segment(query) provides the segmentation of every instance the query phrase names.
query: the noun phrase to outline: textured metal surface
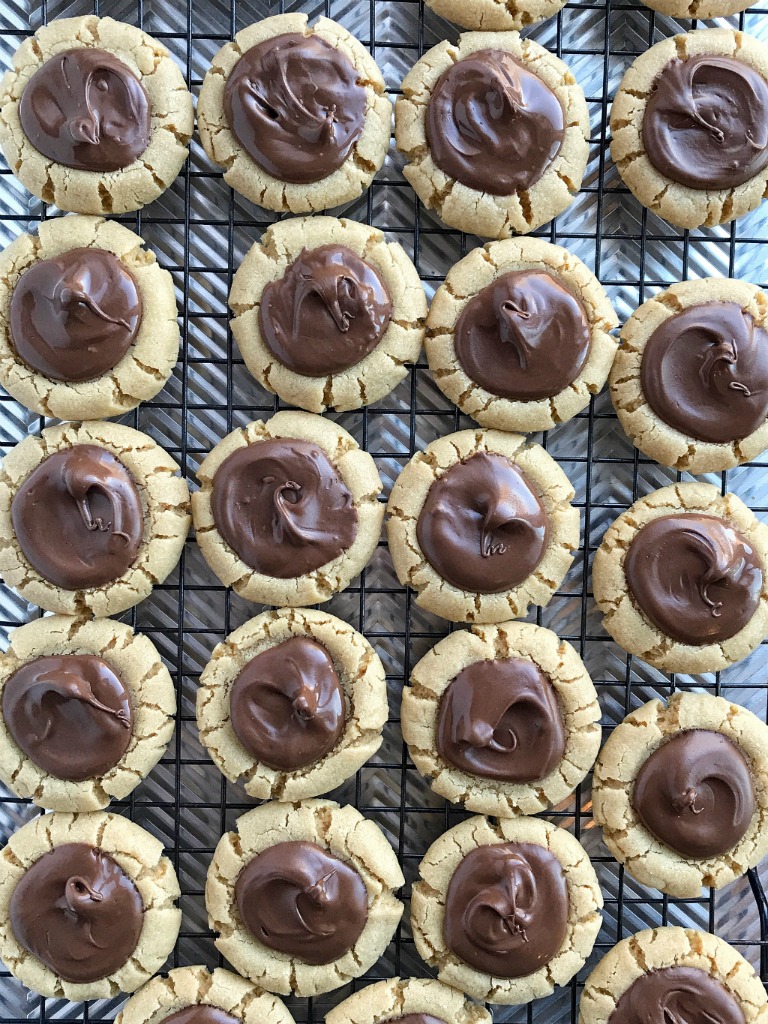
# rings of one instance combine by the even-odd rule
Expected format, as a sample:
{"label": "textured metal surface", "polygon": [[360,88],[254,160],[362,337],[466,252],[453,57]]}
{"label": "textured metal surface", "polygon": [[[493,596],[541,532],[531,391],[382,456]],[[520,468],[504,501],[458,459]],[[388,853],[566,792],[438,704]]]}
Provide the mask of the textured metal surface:
{"label": "textured metal surface", "polygon": [[[734,226],[682,233],[646,212],[624,191],[607,151],[607,111],[618,82],[634,56],[681,27],[638,4],[574,4],[529,34],[567,60],[588,98],[592,125],[591,157],[581,193],[564,215],[537,233],[577,254],[604,282],[623,321],[643,299],[679,279],[728,274],[766,285],[768,203]],[[194,141],[190,161],[172,188],[139,216],[126,217],[175,277],[185,346],[174,376],[159,397],[125,419],[173,452],[190,478],[210,448],[232,427],[271,413],[278,405],[250,379],[227,330],[226,298],[234,269],[272,218],[228,190]],[[191,538],[178,571],[126,619],[153,639],[174,674],[180,699],[177,729],[167,755],[128,801],[115,805],[166,843],[180,875],[184,921],[171,965],[220,962],[207,926],[202,890],[208,861],[219,836],[250,805],[241,788],[226,784],[198,742],[193,714],[196,681],[214,646],[225,634],[259,610],[218,587]],[[628,657],[604,635],[591,595],[588,568],[604,528],[636,498],[677,478],[675,473],[639,458],[615,421],[607,395],[601,394],[586,413],[542,439],[572,480],[582,515],[582,547],[562,589],[535,619],[575,643],[596,683],[608,729],[639,703],[677,688],[706,688],[741,703],[765,720],[768,689],[768,645],[720,676],[670,677]],[[331,0],[287,5],[246,0],[116,0],[34,3],[0,0],[0,64],[7,65],[24,35],[47,19],[95,12],[142,26],[167,44],[196,92],[213,53],[241,27],[284,8],[334,17],[371,48],[393,93],[420,52],[458,30],[432,15],[418,0]],[[409,887],[428,844],[461,815],[435,796],[406,759],[397,720],[400,691],[412,664],[447,631],[446,623],[420,610],[399,587],[383,543],[363,577],[326,607],[364,632],[377,647],[388,672],[391,715],[380,754],[333,797],[355,804],[382,827],[401,857]],[[763,892],[757,875],[701,900],[674,901],[634,883],[608,855],[592,822],[588,784],[549,817],[578,834],[596,865],[607,903],[596,951],[577,981],[529,1007],[496,1009],[496,1021],[574,1021],[580,983],[603,951],[640,928],[666,923],[709,928],[738,947],[757,967],[765,950]],[[434,386],[423,363],[388,398],[364,411],[337,417],[373,455],[388,489],[411,453],[438,436],[468,425]],[[420,206],[403,178],[394,148],[369,193],[337,212],[379,226],[411,252],[430,295],[450,266],[480,241],[446,229]],[[78,1005],[35,997],[0,968],[0,1023],[58,1018],[112,1020],[122,1000]],[[0,173],[0,243],[34,227],[45,211],[5,170]],[[768,460],[710,479],[742,497],[763,519],[768,515]],[[426,970],[412,944],[407,909],[397,938],[366,980]],[[0,444],[5,451],[44,423],[4,397],[0,402]],[[0,840],[37,813],[34,807],[0,791]],[[0,625],[4,632],[39,613],[5,588],[0,594]],[[297,1021],[317,1021],[350,990],[344,989],[313,1001],[290,1000]],[[721,20],[768,41],[768,12],[753,9],[739,18]]]}

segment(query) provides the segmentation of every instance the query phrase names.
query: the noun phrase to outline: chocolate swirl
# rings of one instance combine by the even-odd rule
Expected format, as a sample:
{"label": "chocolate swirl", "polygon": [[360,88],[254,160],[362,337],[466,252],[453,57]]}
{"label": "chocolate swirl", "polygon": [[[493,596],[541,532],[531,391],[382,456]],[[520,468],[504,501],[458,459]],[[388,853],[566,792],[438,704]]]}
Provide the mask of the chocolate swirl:
{"label": "chocolate swirl", "polygon": [[113,859],[101,850],[82,843],[61,844],[42,856],[27,869],[16,886],[11,897],[9,915],[11,929],[19,944],[64,980],[73,983],[91,983],[110,976],[127,962],[136,948],[142,930],[144,909],[143,901],[133,882]]}
{"label": "chocolate swirl", "polygon": [[308,637],[294,637],[258,653],[237,676],[230,695],[230,719],[234,732],[247,751],[260,762],[278,771],[292,772],[317,762],[336,746],[345,726],[345,696],[338,674],[325,647]]}
{"label": "chocolate swirl", "polygon": [[219,1007],[208,1004],[194,1004],[186,1007],[162,1019],[158,1024],[240,1024],[242,1017],[236,1017]]}
{"label": "chocolate swirl", "polygon": [[527,782],[541,779],[548,775],[561,760],[565,750],[565,730],[556,692],[549,678],[532,662],[522,658],[512,657],[473,663],[461,671],[452,681],[443,695],[437,717],[437,752],[452,765],[469,774],[506,782]]}
{"label": "chocolate swirl", "polygon": [[494,454],[478,453],[451,467],[431,485],[417,522],[417,539],[425,558],[441,577],[464,591],[478,593],[499,593],[516,587],[531,574],[542,559],[548,543],[550,528],[548,516],[539,498],[522,472],[506,457]]}
{"label": "chocolate swirl", "polygon": [[549,86],[512,55],[500,50],[488,49],[475,52],[454,64],[441,75],[432,92],[426,111],[426,131],[429,148],[435,163],[445,174],[468,187],[495,195],[507,195],[532,187],[549,167],[562,146],[566,126],[562,105]]}
{"label": "chocolate swirl", "polygon": [[75,248],[55,258],[40,261],[29,268],[21,277],[12,293],[9,312],[11,337],[18,356],[31,368],[51,379],[69,382],[81,382],[95,379],[105,374],[117,365],[134,341],[141,322],[142,300],[134,278],[125,265],[111,253],[97,248]]}
{"label": "chocolate swirl", "polygon": [[235,137],[260,168],[282,181],[299,184],[313,183],[326,178],[342,166],[362,133],[365,123],[367,100],[366,91],[353,64],[343,52],[316,34],[288,33],[262,42],[249,49],[238,61],[228,78],[224,94],[224,112]]}
{"label": "chocolate swirl", "polygon": [[241,920],[257,940],[266,946],[311,965],[329,964],[346,954],[360,938],[368,918],[368,897],[364,882],[356,870],[313,843],[292,840],[269,847],[250,861],[238,876],[235,887],[237,904]]}
{"label": "chocolate swirl", "polygon": [[768,334],[735,302],[713,302],[692,306],[662,322],[646,342],[641,364],[641,386],[649,405],[662,420],[687,436],[713,443],[731,443],[747,436],[764,424],[768,415]]}
{"label": "chocolate swirl", "polygon": [[470,378],[492,394],[508,399],[525,401],[553,397],[576,379],[588,357],[591,338],[590,326],[581,303],[549,272],[526,270],[506,273],[481,290],[466,305],[455,328],[455,349],[460,366]]}
{"label": "chocolate swirl", "polygon": [[744,1024],[745,1018],[741,1007],[724,985],[701,969],[689,967],[669,967],[646,973],[635,980],[619,998],[607,1024]]}
{"label": "chocolate swirl", "polygon": [[73,169],[102,173],[120,170],[135,162],[148,147],[151,128],[151,112],[149,100],[141,81],[126,64],[109,51],[97,48],[81,47],[55,55],[45,62],[24,87],[19,106],[19,116],[22,129],[34,148],[51,161]]}
{"label": "chocolate swirl", "polygon": [[465,856],[452,876],[447,889],[444,924],[444,938],[447,946],[458,958],[477,970],[495,977],[516,978],[531,974],[549,962],[559,951],[566,934],[569,910],[569,896],[564,872],[558,859],[547,848],[527,843],[504,843],[480,846]]}
{"label": "chocolate swirl", "polygon": [[132,736],[133,713],[128,692],[120,678],[106,661],[92,654],[41,656],[23,665],[8,678],[2,690],[2,716],[13,741],[36,764],[53,777],[76,782],[102,776],[120,761],[128,747]]}
{"label": "chocolate swirl", "polygon": [[653,89],[646,102],[642,126],[642,141],[648,158],[655,168],[671,180],[694,189],[731,189],[743,184],[764,170],[768,164],[768,83],[760,73],[743,61],[712,54],[701,54],[682,60],[673,60],[663,68],[653,83]]}
{"label": "chocolate swirl", "polygon": [[748,623],[758,606],[763,583],[763,568],[757,553],[744,536],[732,525],[720,518],[696,513],[685,513],[659,517],[641,528],[632,541],[625,556],[624,570],[628,588],[643,613],[664,634],[685,644],[698,645],[721,642],[735,635]]}
{"label": "chocolate swirl", "polygon": [[27,560],[43,578],[64,589],[75,590],[101,586],[120,578],[133,564],[138,554],[144,531],[141,499],[132,476],[111,452],[92,444],[80,444],[50,455],[27,476],[12,500],[11,516],[17,542]]}
{"label": "chocolate swirl", "polygon": [[350,547],[357,535],[358,517],[350,491],[332,463],[318,446],[305,440],[283,438],[260,441],[237,450],[222,463],[215,474],[211,501],[215,527],[241,560],[258,572],[278,578],[292,578],[314,571],[337,557]]}
{"label": "chocolate swirl", "polygon": [[708,730],[691,730],[675,735],[652,753],[638,771],[632,801],[641,822],[661,841],[684,856],[694,858],[720,857],[732,849],[746,833],[755,810],[755,799],[750,769],[740,749],[721,733]]}
{"label": "chocolate swirl", "polygon": [[388,328],[392,313],[390,296],[377,270],[345,246],[328,244],[311,250],[304,249],[280,279],[269,283],[264,290],[259,310],[259,327],[267,348],[280,363],[299,374],[316,377],[339,373],[357,364],[374,349]]}

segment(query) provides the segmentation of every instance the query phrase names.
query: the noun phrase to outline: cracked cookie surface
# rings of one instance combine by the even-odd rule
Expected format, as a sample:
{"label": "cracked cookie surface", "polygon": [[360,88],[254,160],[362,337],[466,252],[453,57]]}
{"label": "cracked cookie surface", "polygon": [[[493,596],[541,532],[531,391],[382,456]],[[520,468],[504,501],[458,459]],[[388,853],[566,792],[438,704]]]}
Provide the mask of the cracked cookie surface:
{"label": "cracked cookie surface", "polygon": [[673,968],[690,968],[704,972],[722,987],[735,1000],[742,1012],[745,1024],[763,1024],[768,1018],[768,1003],[764,986],[751,965],[737,950],[715,935],[694,929],[670,926],[643,930],[620,942],[603,957],[586,980],[579,1007],[579,1024],[607,1024],[620,998],[639,979],[652,972]]}
{"label": "cracked cookie surface", "polygon": [[[536,238],[521,238],[492,242],[474,250],[452,267],[433,298],[427,319],[426,353],[435,382],[447,397],[484,427],[523,432],[545,430],[567,421],[588,405],[591,396],[598,393],[605,383],[617,348],[617,341],[609,334],[619,322],[602,286],[582,262],[564,249]],[[548,398],[517,400],[495,394],[470,377],[457,355],[456,329],[462,315],[472,299],[504,275],[521,271],[545,272],[566,288],[581,304],[589,324],[589,351],[585,362],[572,382]]]}
{"label": "cracked cookie surface", "polygon": [[[399,244],[386,241],[382,231],[349,220],[326,217],[316,217],[282,221],[270,227],[261,240],[250,249],[234,277],[228,302],[233,312],[232,329],[248,369],[263,386],[286,401],[314,413],[323,413],[326,409],[347,410],[359,408],[384,397],[408,374],[407,364],[415,362],[420,354],[427,308],[425,295],[415,267]],[[265,341],[260,325],[263,290],[271,283],[282,279],[287,270],[304,251],[330,244],[349,248],[377,271],[389,295],[392,307],[390,323],[372,351],[348,368],[322,376],[307,376],[285,365],[272,352]]]}
{"label": "cracked cookie surface", "polygon": [[[162,843],[141,827],[121,816],[98,812],[74,814],[55,812],[37,817],[13,833],[0,854],[3,870],[0,874],[0,957],[15,976],[26,986],[42,995],[73,1001],[112,998],[121,992],[134,992],[155,974],[174,947],[181,922],[181,913],[174,904],[181,891],[172,864],[163,854]],[[83,844],[97,848],[109,856],[129,878],[140,896],[144,907],[140,935],[132,955],[120,969],[99,981],[87,983],[65,981],[18,942],[12,930],[9,917],[13,893],[27,870],[47,853],[65,844]]]}
{"label": "cracked cookie surface", "polygon": [[[608,528],[595,555],[593,567],[593,586],[595,601],[604,615],[603,624],[608,633],[630,654],[638,655],[654,667],[671,672],[701,673],[720,670],[743,659],[756,648],[768,631],[768,527],[760,522],[741,500],[731,493],[722,496],[718,487],[703,483],[681,483],[662,488],[640,499]],[[728,638],[716,643],[690,644],[670,636],[653,623],[630,592],[625,573],[625,564],[630,545],[641,529],[648,524],[663,517],[682,514],[706,515],[720,520],[744,536],[762,567],[763,578],[754,613],[740,630]]]}
{"label": "cracked cookie surface", "polygon": [[[203,82],[197,106],[198,127],[203,146],[210,159],[224,168],[224,180],[238,192],[262,207],[279,212],[303,213],[320,211],[357,198],[367,189],[383,163],[389,144],[391,120],[391,105],[385,94],[385,83],[376,62],[358,40],[339,24],[322,16],[310,28],[307,14],[287,13],[269,17],[242,30],[216,54]],[[336,170],[317,181],[299,184],[282,180],[261,167],[245,149],[232,130],[225,111],[225,95],[228,81],[241,57],[261,43],[292,33],[319,38],[337,49],[352,65],[358,74],[358,82],[365,87],[365,123],[348,156]]]}
{"label": "cracked cookie surface", "polygon": [[[465,821],[451,829],[432,844],[419,867],[420,880],[414,884],[411,905],[411,919],[417,950],[430,966],[438,968],[438,979],[480,1000],[511,1005],[521,1004],[550,994],[555,986],[567,983],[579,970],[591,952],[601,924],[602,896],[594,870],[584,849],[574,836],[544,820],[525,817],[502,819],[495,825],[485,818],[477,816]],[[544,848],[560,862],[567,890],[568,906],[563,939],[558,950],[548,962],[527,976],[505,978],[490,975],[471,967],[448,948],[444,934],[446,895],[454,874],[467,855],[481,848],[505,843],[521,843]],[[530,906],[535,908],[535,895]]]}
{"label": "cracked cookie surface", "polygon": [[165,976],[156,976],[131,997],[116,1018],[116,1024],[161,1024],[169,1017],[189,1007],[208,1007],[220,1009],[244,1024],[294,1024],[293,1017],[280,999],[230,971],[220,968],[210,971],[202,965],[174,968]]}
{"label": "cracked cookie surface", "polygon": [[127,690],[132,712],[132,733],[127,749],[113,767],[101,775],[80,781],[64,780],[49,773],[17,746],[0,712],[0,778],[16,794],[48,809],[64,811],[89,811],[105,808],[112,799],[123,799],[146,777],[162,756],[173,733],[176,702],[172,680],[155,647],[147,637],[133,632],[127,624],[103,618],[86,620],[65,616],[51,616],[32,621],[12,631],[8,649],[0,658],[0,708],[4,688],[10,677],[22,667],[39,658],[51,656],[89,655],[101,658],[111,667]]}
{"label": "cracked cookie surface", "polygon": [[[573,560],[573,553],[579,542],[579,512],[571,503],[575,492],[559,465],[539,445],[529,445],[523,436],[495,430],[463,430],[433,441],[406,465],[395,483],[389,500],[387,528],[390,552],[399,581],[416,590],[418,604],[452,621],[481,623],[502,622],[511,617],[525,617],[530,604],[545,605],[564,578]],[[512,589],[498,593],[474,593],[463,590],[443,579],[427,560],[417,538],[417,525],[432,485],[445,476],[450,469],[478,454],[501,456],[517,468],[539,501],[549,524],[547,541],[540,560],[528,577]]]}
{"label": "cracked cookie surface", "polygon": [[[201,676],[197,697],[197,719],[200,737],[218,768],[231,781],[244,780],[246,792],[257,798],[295,801],[329,792],[355,773],[379,748],[388,712],[385,676],[380,658],[363,636],[342,620],[318,610],[288,608],[266,612],[246,622],[215,648]],[[321,645],[330,657],[344,692],[346,706],[343,733],[330,751],[305,767],[293,771],[281,770],[258,761],[238,738],[231,721],[231,696],[236,679],[254,657],[295,637],[305,637]]]}
{"label": "cracked cookie surface", "polygon": [[[595,821],[602,826],[606,844],[612,853],[638,881],[676,897],[698,897],[703,886],[721,888],[758,864],[768,851],[768,757],[768,727],[746,709],[711,694],[675,693],[666,706],[660,700],[652,700],[627,716],[609,737],[596,762],[592,790]],[[720,733],[734,744],[747,762],[754,796],[754,811],[743,837],[725,854],[696,858],[683,855],[660,840],[643,824],[632,801],[637,775],[652,753],[673,737],[686,730],[704,730]]]}
{"label": "cracked cookie surface", "polygon": [[[218,844],[209,869],[206,887],[206,903],[211,928],[218,933],[216,945],[238,971],[268,991],[306,996],[332,991],[368,971],[385,951],[401,918],[402,906],[393,893],[405,883],[396,856],[380,829],[351,806],[341,806],[329,800],[307,800],[298,804],[268,803],[249,811],[238,819],[236,832],[226,833]],[[262,944],[244,925],[238,913],[235,886],[241,871],[261,853],[279,844],[301,842],[314,844],[351,867],[362,878],[367,898],[367,921],[357,940],[348,952],[327,964],[311,964]]]}
{"label": "cracked cookie surface", "polygon": [[636,59],[624,75],[612,105],[610,123],[612,135],[611,155],[624,182],[639,201],[659,216],[679,227],[690,229],[729,222],[758,207],[768,187],[768,169],[764,169],[745,182],[732,188],[693,188],[673,180],[656,168],[649,158],[643,139],[643,126],[646,107],[657,77],[672,61],[707,54],[731,58],[743,63],[768,81],[768,48],[756,39],[736,30],[721,28],[695,30],[660,41]]}
{"label": "cracked cookie surface", "polygon": [[502,2],[495,0],[471,0],[467,3],[463,3],[459,0],[426,0],[428,6],[437,14],[469,30],[488,32],[519,30],[554,16],[564,5],[563,0],[509,0]]}
{"label": "cracked cookie surface", "polygon": [[400,1018],[416,1014],[424,1014],[446,1024],[491,1024],[492,1018],[487,1009],[467,999],[455,989],[433,979],[397,977],[369,985],[350,996],[326,1014],[326,1024],[394,1024]]}
{"label": "cracked cookie surface", "polygon": [[[180,337],[174,288],[171,275],[159,266],[154,255],[139,236],[120,224],[95,217],[74,215],[41,222],[37,236],[23,233],[0,254],[0,383],[16,400],[40,415],[64,419],[96,419],[121,415],[157,394],[169,378],[177,361]],[[79,247],[105,251],[115,255],[133,278],[142,303],[141,317],[136,335],[127,351],[111,370],[91,380],[76,382],[53,379],[27,365],[16,351],[11,328],[10,305],[15,289],[25,274],[42,261],[56,258]]]}
{"label": "cracked cookie surface", "polygon": [[[407,158],[404,174],[426,207],[435,211],[445,224],[466,232],[492,238],[504,238],[516,233],[525,234],[547,222],[567,208],[580,188],[588,157],[589,117],[584,94],[565,63],[532,40],[521,38],[517,32],[464,32],[456,45],[445,40],[431,49],[415,64],[402,83],[403,94],[395,104],[395,136],[398,150]],[[441,169],[435,161],[427,139],[427,110],[432,94],[442,74],[476,52],[492,49],[510,54],[553,92],[564,113],[564,136],[559,150],[542,175],[528,189],[519,189],[507,195],[493,195],[461,183]]]}
{"label": "cracked cookie surface", "polygon": [[[567,798],[590,770],[599,750],[601,735],[600,721],[601,713],[593,683],[575,650],[549,630],[529,623],[508,622],[493,626],[476,626],[450,634],[429,651],[413,669],[410,686],[403,689],[401,720],[403,734],[411,758],[420,772],[429,778],[433,790],[454,803],[463,803],[467,809],[491,816],[512,817],[522,814],[535,814]],[[459,673],[473,664],[509,658],[520,658],[533,663],[543,672],[555,690],[565,733],[565,748],[557,764],[543,777],[531,782],[509,782],[472,774],[451,763],[438,753],[438,718],[445,693]]]}
{"label": "cracked cookie surface", "polygon": [[[147,435],[130,427],[110,422],[91,421],[86,423],[71,422],[44,429],[40,435],[27,437],[6,455],[0,464],[0,531],[5,539],[0,546],[0,573],[7,585],[13,587],[28,600],[49,611],[91,617],[111,616],[131,607],[148,596],[154,585],[163,581],[178,563],[189,528],[189,490],[186,482],[177,475],[179,467],[168,454]],[[119,577],[102,585],[73,590],[54,585],[37,571],[25,557],[14,531],[11,513],[13,500],[29,475],[44,463],[49,456],[66,451],[78,445],[91,445],[113,455],[129,474],[136,488],[142,511],[143,535],[134,561]]]}
{"label": "cracked cookie surface", "polygon": [[[157,198],[173,183],[188,155],[187,147],[194,128],[193,103],[182,74],[166,47],[136,27],[110,19],[89,15],[81,17],[58,19],[40,28],[19,47],[13,58],[13,68],[6,73],[0,86],[0,145],[11,169],[25,187],[45,202],[64,210],[87,214],[119,214],[139,209]],[[84,47],[105,50],[119,59],[139,80],[149,101],[150,125],[148,145],[134,161],[121,169],[101,172],[65,166],[46,157],[33,146],[22,128],[19,110],[24,89],[32,77],[51,57]]]}

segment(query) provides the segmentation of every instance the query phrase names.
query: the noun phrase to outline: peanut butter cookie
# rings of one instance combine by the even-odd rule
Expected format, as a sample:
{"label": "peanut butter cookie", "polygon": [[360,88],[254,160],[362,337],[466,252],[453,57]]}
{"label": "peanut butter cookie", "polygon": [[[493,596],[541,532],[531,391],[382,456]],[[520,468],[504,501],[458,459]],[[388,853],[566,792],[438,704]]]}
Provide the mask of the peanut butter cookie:
{"label": "peanut butter cookie", "polygon": [[485,1008],[467,999],[458,991],[433,979],[411,978],[393,978],[367,986],[354,993],[326,1014],[326,1024],[394,1024],[400,1022],[411,1024],[492,1024],[492,1017]]}
{"label": "peanut butter cookie", "polygon": [[498,0],[469,0],[465,3],[460,0],[426,0],[427,5],[438,15],[467,29],[486,32],[510,30],[519,30],[553,16],[565,6],[564,0],[509,0],[503,3]]}

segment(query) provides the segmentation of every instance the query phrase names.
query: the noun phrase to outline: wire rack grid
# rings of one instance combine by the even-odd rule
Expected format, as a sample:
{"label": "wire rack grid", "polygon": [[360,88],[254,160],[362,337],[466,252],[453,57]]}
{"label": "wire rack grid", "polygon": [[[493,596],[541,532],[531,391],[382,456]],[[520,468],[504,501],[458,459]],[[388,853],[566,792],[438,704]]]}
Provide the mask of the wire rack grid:
{"label": "wire rack grid", "polygon": [[[593,131],[584,187],[567,212],[537,233],[577,254],[604,283],[623,321],[639,303],[676,280],[714,275],[740,277],[765,286],[768,221],[766,207],[727,227],[682,233],[641,208],[623,187],[607,152],[610,99],[629,63],[652,43],[691,26],[655,14],[640,4],[596,1],[567,5],[559,15],[528,33],[567,61],[588,98]],[[147,209],[123,220],[143,237],[175,279],[184,345],[176,371],[161,395],[124,419],[173,453],[190,481],[206,453],[233,427],[273,413],[280,405],[251,379],[228,332],[226,298],[235,268],[274,218],[231,192],[194,140],[189,161],[173,187]],[[168,966],[220,963],[207,922],[203,897],[206,868],[218,838],[251,803],[241,788],[225,782],[198,742],[193,708],[197,680],[216,643],[258,610],[216,584],[191,537],[176,573],[124,619],[153,639],[173,673],[179,697],[178,727],[164,759],[128,800],[112,805],[164,841],[181,881],[182,932]],[[608,731],[637,705],[678,688],[706,688],[768,717],[768,644],[722,675],[669,677],[624,654],[604,633],[592,599],[589,575],[592,553],[609,523],[639,496],[682,477],[639,456],[618,426],[604,393],[578,418],[539,438],[572,479],[582,518],[582,541],[573,569],[549,605],[532,617],[575,645],[596,683]],[[332,796],[354,804],[381,827],[399,854],[407,882],[403,923],[384,957],[360,983],[383,977],[426,974],[410,934],[407,903],[420,858],[434,839],[463,815],[434,795],[406,757],[398,722],[400,692],[412,666],[450,627],[419,608],[398,584],[383,540],[368,568],[355,584],[326,607],[362,631],[378,649],[387,671],[391,713],[379,755]],[[0,63],[6,66],[23,38],[47,20],[96,12],[138,25],[167,44],[196,94],[212,56],[238,29],[287,8],[334,18],[370,47],[394,96],[405,73],[428,47],[459,32],[416,0],[330,0],[270,3],[259,0],[43,0],[0,0]],[[634,930],[669,923],[710,929],[732,943],[768,978],[768,909],[759,872],[699,900],[671,900],[634,882],[610,857],[592,820],[589,784],[546,816],[579,836],[595,865],[606,901],[603,927],[590,962],[572,983],[528,1007],[494,1009],[496,1022],[575,1022],[580,986],[600,955]],[[422,361],[390,396],[367,409],[334,417],[374,456],[387,490],[411,454],[442,434],[470,425],[439,392]],[[451,265],[481,241],[447,229],[415,200],[392,145],[385,166],[366,195],[336,212],[380,227],[412,255],[430,296]],[[0,967],[0,1024],[53,1020],[113,1020],[122,999],[77,1004],[38,998]],[[0,171],[0,243],[7,243],[51,214],[4,169]],[[724,490],[734,491],[764,520],[768,515],[768,460],[709,478]],[[0,445],[4,451],[46,424],[3,395],[0,399]],[[0,789],[0,841],[39,811]],[[0,628],[4,631],[41,613],[5,588],[0,593]],[[310,1000],[288,1000],[297,1022],[316,1022],[351,989]],[[755,9],[722,22],[768,40],[768,10]]]}

